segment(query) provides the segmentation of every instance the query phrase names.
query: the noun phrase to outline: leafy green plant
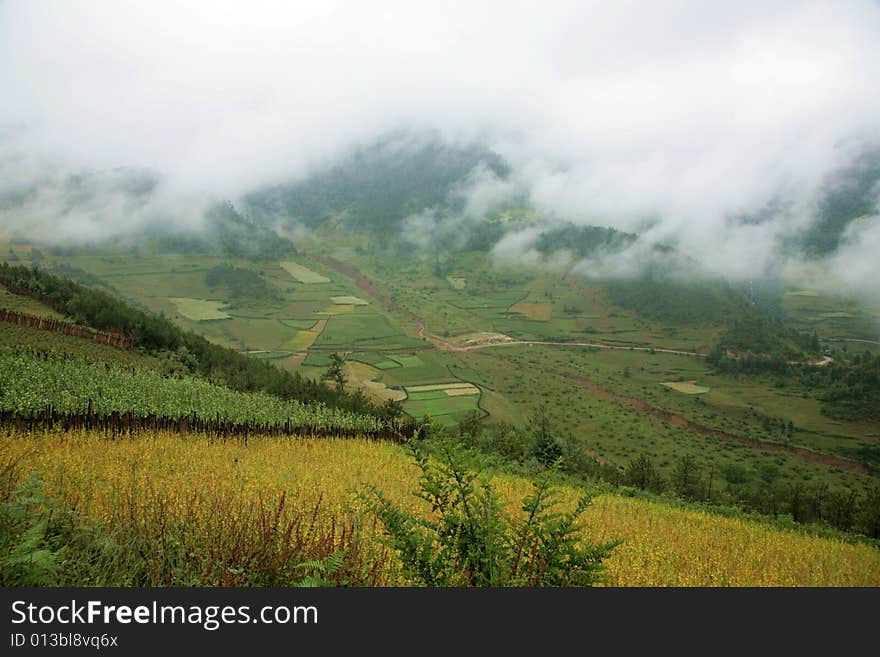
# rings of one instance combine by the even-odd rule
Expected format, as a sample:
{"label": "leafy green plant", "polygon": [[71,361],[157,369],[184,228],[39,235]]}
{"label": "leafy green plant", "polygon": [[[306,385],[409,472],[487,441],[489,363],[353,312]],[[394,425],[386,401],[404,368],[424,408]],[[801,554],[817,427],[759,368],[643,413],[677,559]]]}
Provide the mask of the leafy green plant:
{"label": "leafy green plant", "polygon": [[51,586],[57,582],[61,559],[66,551],[66,546],[57,547],[50,544],[48,535],[53,510],[50,502],[42,490],[42,484],[37,475],[33,475],[0,504],[0,581],[0,586]]}
{"label": "leafy green plant", "polygon": [[295,570],[307,573],[294,585],[308,588],[334,586],[336,583],[333,578],[340,572],[344,563],[345,551],[339,551],[323,559],[306,561],[300,563],[295,566]]}
{"label": "leafy green plant", "polygon": [[447,441],[440,444],[434,460],[414,442],[409,445],[421,474],[415,496],[427,503],[430,513],[424,516],[412,513],[396,505],[375,487],[359,496],[382,523],[389,542],[399,555],[405,576],[414,583],[427,586],[590,586],[602,579],[602,562],[619,542],[595,544],[582,539],[579,518],[590,503],[588,495],[581,497],[574,509],[566,512],[558,510],[559,499],[551,485],[552,470],[535,482],[533,492],[522,500],[522,517],[514,518],[506,512],[491,484],[481,478],[472,456],[459,446]]}
{"label": "leafy green plant", "polygon": [[[293,426],[371,430],[387,427],[387,421],[375,415],[353,412],[319,402],[303,403],[296,400],[287,400],[261,392],[239,392],[196,377],[166,377],[155,371],[65,357],[58,354],[41,354],[0,347],[0,409],[26,415],[40,413],[50,406],[61,412],[81,413],[91,406],[95,414],[106,415],[114,411],[133,413],[138,416],[182,417],[195,415],[200,418],[266,424],[282,424],[289,421]],[[181,349],[178,357],[187,359],[190,355]]]}

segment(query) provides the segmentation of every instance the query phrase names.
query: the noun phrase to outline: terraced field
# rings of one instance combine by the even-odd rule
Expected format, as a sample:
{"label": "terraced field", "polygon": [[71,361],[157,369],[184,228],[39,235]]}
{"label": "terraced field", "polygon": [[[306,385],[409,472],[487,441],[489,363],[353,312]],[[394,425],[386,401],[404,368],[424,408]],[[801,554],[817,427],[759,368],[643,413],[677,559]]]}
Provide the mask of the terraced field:
{"label": "terraced field", "polygon": [[168,300],[174,303],[179,313],[189,319],[196,321],[203,321],[229,319],[231,316],[223,310],[225,303],[211,300],[173,297]]}
{"label": "terraced field", "polygon": [[313,271],[302,265],[289,261],[281,262],[281,267],[289,273],[294,278],[301,283],[309,284],[320,283],[326,283],[331,282],[329,278]]}
{"label": "terraced field", "polygon": [[[807,476],[835,485],[863,487],[867,480],[788,455],[713,443],[712,431],[756,441],[801,447],[837,459],[851,460],[880,443],[876,428],[832,420],[821,413],[819,401],[803,391],[778,387],[772,379],[749,383],[720,375],[686,352],[708,349],[722,327],[681,325],[667,326],[611,304],[601,286],[564,271],[526,271],[495,266],[485,254],[457,254],[440,263],[430,259],[391,260],[364,255],[364,250],[340,245],[328,250],[319,245],[286,264],[232,260],[231,265],[256,271],[270,284],[277,297],[260,301],[209,296],[204,273],[225,260],[208,256],[160,256],[140,258],[77,256],[68,259],[142,305],[174,315],[180,324],[213,340],[317,380],[321,377],[333,352],[346,354],[350,384],[377,401],[397,398],[412,417],[428,415],[449,426],[475,411],[493,422],[526,423],[540,401],[550,404],[555,424],[578,436],[588,450],[621,467],[643,451],[655,459],[661,472],[670,473],[676,454],[693,453],[704,468],[778,469],[781,483]],[[803,326],[854,350],[880,350],[880,338],[867,322],[877,323],[869,308],[813,289],[793,290],[782,298],[786,309]],[[680,417],[704,429],[690,432],[632,406],[614,404],[613,394],[640,401],[666,417]],[[216,306],[180,316],[171,298],[215,301]],[[618,351],[596,353],[587,346],[574,351],[538,342],[601,343]],[[573,382],[578,376],[613,395],[606,400]],[[209,322],[210,312],[225,313],[229,318]],[[348,259],[330,267],[324,255]],[[457,350],[475,346],[482,350],[471,354]],[[436,391],[419,387],[441,385]]]}
{"label": "terraced field", "polygon": [[12,293],[0,284],[0,309],[38,317],[43,317],[57,320],[64,321],[65,317],[43,304],[31,298]]}

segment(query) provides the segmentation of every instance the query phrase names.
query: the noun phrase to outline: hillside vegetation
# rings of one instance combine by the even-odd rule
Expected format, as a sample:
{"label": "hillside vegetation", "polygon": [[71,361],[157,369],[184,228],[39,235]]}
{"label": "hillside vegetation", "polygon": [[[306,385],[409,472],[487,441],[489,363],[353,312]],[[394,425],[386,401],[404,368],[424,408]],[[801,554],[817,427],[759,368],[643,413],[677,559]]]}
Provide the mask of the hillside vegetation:
{"label": "hillside vegetation", "polygon": [[132,338],[136,349],[144,353],[161,357],[194,374],[221,385],[243,392],[263,392],[285,399],[303,402],[318,402],[366,413],[378,411],[363,396],[346,394],[305,378],[296,373],[285,372],[266,363],[211,343],[202,336],[182,330],[165,317],[138,310],[104,292],[82,286],[68,279],[61,278],[41,270],[4,264],[0,264],[0,282],[12,292],[35,298],[56,311],[80,323],[97,329],[122,333]]}
{"label": "hillside vegetation", "polygon": [[263,393],[247,393],[239,392],[192,377],[168,377],[151,370],[92,362],[48,354],[26,353],[0,348],[0,410],[10,411],[25,416],[35,415],[51,407],[62,413],[82,413],[89,409],[100,415],[107,415],[113,412],[132,413],[140,417],[152,415],[174,418],[193,416],[206,420],[217,419],[228,422],[273,425],[289,423],[295,426],[371,431],[384,429],[384,420],[372,415],[359,414],[328,406],[319,402],[303,403],[296,400],[286,400]]}
{"label": "hillside vegetation", "polygon": [[[374,485],[399,506],[430,519],[431,514],[424,501],[412,495],[419,471],[401,447],[365,441],[254,438],[247,444],[159,433],[133,440],[108,440],[102,435],[89,432],[24,434],[0,432],[0,472],[6,473],[5,513],[19,512],[19,524],[27,524],[22,506],[30,507],[32,523],[48,519],[48,502],[36,503],[32,483],[28,500],[11,492],[34,470],[41,472],[44,493],[77,514],[75,519],[58,515],[47,535],[39,534],[32,547],[56,553],[66,544],[72,545],[66,564],[43,574],[51,583],[153,585],[289,585],[303,582],[358,585],[408,584],[393,551],[384,545],[381,530],[354,495]],[[880,586],[880,551],[869,545],[853,544],[772,528],[765,524],[602,493],[585,509],[583,536],[591,541],[624,540],[604,563],[607,584],[617,586]],[[532,483],[521,477],[496,475],[491,481],[508,513],[523,514],[516,502],[527,495]],[[571,509],[583,491],[564,486],[560,489],[562,509]],[[94,542],[95,534],[107,537],[99,547]]]}

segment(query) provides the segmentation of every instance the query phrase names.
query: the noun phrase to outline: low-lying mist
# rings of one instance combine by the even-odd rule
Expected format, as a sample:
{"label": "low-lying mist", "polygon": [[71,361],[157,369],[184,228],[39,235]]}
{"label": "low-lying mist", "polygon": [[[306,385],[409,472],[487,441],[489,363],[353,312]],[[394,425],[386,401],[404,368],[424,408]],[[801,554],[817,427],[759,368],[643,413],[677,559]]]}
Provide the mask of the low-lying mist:
{"label": "low-lying mist", "polygon": [[[340,2],[138,2],[119,0],[82,4],[6,0],[0,10],[0,238],[23,237],[58,243],[90,242],[162,228],[207,231],[206,210],[228,199],[246,216],[292,235],[310,233],[324,216],[361,207],[392,218],[383,229],[416,246],[462,248],[481,239],[498,259],[545,265],[570,257],[577,272],[596,277],[627,277],[649,270],[742,279],[813,274],[814,284],[880,293],[880,186],[880,5],[869,0],[832,2],[743,2],[728,6],[695,2],[660,2],[638,5],[592,2],[447,4],[442,9],[405,1],[359,6]],[[546,226],[604,226],[634,237],[584,253],[540,249]],[[529,208],[537,219],[495,230],[485,224],[507,209]],[[378,144],[381,158],[402,158],[406,177],[364,159]],[[333,174],[370,194],[331,196]],[[445,164],[437,167],[411,153],[431,152]],[[435,185],[418,171],[438,171]]]}

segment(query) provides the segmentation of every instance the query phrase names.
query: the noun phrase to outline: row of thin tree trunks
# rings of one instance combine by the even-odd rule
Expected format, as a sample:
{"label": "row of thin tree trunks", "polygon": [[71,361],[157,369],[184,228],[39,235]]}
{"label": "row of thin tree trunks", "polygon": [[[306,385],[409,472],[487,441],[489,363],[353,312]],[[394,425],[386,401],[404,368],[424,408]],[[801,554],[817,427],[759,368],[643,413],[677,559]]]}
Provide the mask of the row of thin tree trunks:
{"label": "row of thin tree trunks", "polygon": [[130,350],[133,345],[131,337],[118,333],[99,331],[72,323],[49,318],[34,316],[0,308],[0,320],[15,324],[87,339],[99,343],[123,349]]}
{"label": "row of thin tree trunks", "polygon": [[131,436],[149,432],[171,432],[185,434],[201,434],[225,439],[246,441],[251,436],[299,436],[337,438],[363,438],[405,443],[406,427],[402,425],[380,430],[353,429],[294,423],[289,420],[283,423],[272,424],[247,422],[239,423],[219,419],[204,419],[194,415],[174,418],[154,415],[144,416],[129,412],[122,413],[117,411],[106,414],[94,413],[91,402],[87,412],[61,412],[51,407],[39,413],[23,414],[12,411],[0,411],[0,426],[14,429],[19,432],[29,432],[51,430],[73,431],[80,430],[91,430],[101,432],[113,437]]}

